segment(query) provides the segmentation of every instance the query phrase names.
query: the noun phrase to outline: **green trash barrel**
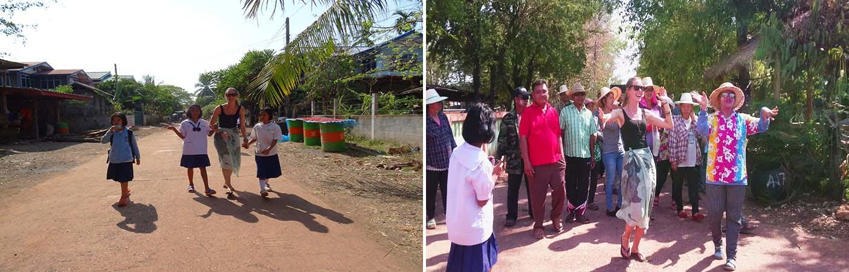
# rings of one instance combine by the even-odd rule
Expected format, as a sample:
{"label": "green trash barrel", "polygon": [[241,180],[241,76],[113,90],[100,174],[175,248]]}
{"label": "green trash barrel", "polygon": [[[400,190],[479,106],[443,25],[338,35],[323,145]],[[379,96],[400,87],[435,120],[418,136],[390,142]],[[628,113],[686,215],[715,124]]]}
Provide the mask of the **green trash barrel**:
{"label": "green trash barrel", "polygon": [[287,123],[289,134],[289,140],[292,142],[303,142],[304,140],[303,127],[303,122],[302,120],[294,119],[287,119]]}
{"label": "green trash barrel", "polygon": [[320,127],[320,123],[311,121],[305,121],[303,124],[304,138],[304,142],[306,146],[321,146]]}
{"label": "green trash barrel", "polygon": [[342,152],[346,150],[346,145],[344,136],[345,132],[342,122],[326,122],[320,124],[320,128],[321,140],[322,149],[326,152]]}

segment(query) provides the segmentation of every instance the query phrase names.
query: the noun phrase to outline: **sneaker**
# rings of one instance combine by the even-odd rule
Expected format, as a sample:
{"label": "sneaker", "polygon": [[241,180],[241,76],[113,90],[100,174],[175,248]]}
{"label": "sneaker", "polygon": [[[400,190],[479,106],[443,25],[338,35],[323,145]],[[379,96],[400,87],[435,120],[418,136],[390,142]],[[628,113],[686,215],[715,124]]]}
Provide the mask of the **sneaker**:
{"label": "sneaker", "polygon": [[754,232],[755,227],[751,226],[753,225],[746,224],[739,230],[740,234],[745,234],[750,235],[754,234],[753,230]]}
{"label": "sneaker", "polygon": [[436,229],[436,223],[435,219],[431,219],[427,221],[426,226],[427,229]]}
{"label": "sneaker", "polygon": [[728,259],[723,267],[724,270],[729,271],[735,271],[736,269],[736,264],[734,259]]}
{"label": "sneaker", "polygon": [[683,210],[678,212],[678,217],[681,218],[686,219],[690,216]]}
{"label": "sneaker", "polygon": [[195,189],[193,185],[188,185],[187,189],[188,193],[194,193],[195,191]]}
{"label": "sneaker", "polygon": [[568,212],[565,218],[564,217],[564,222],[567,223],[573,222],[575,218],[575,214],[572,212]]}
{"label": "sneaker", "polygon": [[504,225],[506,227],[512,227],[516,225],[516,219],[507,219]]}
{"label": "sneaker", "polygon": [[696,213],[692,215],[692,220],[697,222],[701,222],[705,217],[705,215],[701,213]]}
{"label": "sneaker", "polygon": [[267,181],[266,183],[265,190],[269,192],[273,192],[273,191],[269,183]]}
{"label": "sneaker", "polygon": [[261,189],[260,194],[263,198],[267,198],[268,196],[268,191],[264,190],[262,190]]}
{"label": "sneaker", "polygon": [[715,252],[713,255],[714,259],[719,260],[725,259],[724,258],[723,250],[722,246],[718,246],[717,248],[716,246]]}

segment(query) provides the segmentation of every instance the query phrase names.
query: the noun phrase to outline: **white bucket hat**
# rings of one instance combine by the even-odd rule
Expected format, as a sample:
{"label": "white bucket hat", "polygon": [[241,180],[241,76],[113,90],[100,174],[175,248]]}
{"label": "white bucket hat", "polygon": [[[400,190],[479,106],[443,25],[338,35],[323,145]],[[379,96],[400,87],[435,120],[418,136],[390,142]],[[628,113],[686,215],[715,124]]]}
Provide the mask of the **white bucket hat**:
{"label": "white bucket hat", "polygon": [[447,97],[440,96],[436,90],[434,89],[427,89],[426,94],[426,104],[431,104],[445,100]]}
{"label": "white bucket hat", "polygon": [[675,102],[677,104],[688,104],[696,106],[699,105],[699,104],[694,101],[692,94],[688,92],[689,93],[683,93],[680,98],[680,100]]}
{"label": "white bucket hat", "polygon": [[567,93],[569,90],[567,86],[567,85],[564,84],[559,87],[559,90],[557,94],[559,95],[565,93]]}

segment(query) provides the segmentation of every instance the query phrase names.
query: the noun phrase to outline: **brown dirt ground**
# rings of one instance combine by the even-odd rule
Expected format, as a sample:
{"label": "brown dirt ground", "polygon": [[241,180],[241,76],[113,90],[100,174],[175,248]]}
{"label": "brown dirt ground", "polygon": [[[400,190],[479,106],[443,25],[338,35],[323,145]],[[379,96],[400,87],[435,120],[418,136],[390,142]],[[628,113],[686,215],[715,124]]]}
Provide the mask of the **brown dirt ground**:
{"label": "brown dirt ground", "polygon": [[352,212],[370,225],[374,231],[370,233],[374,239],[388,245],[395,250],[401,251],[414,262],[420,262],[422,257],[422,225],[420,221],[422,205],[422,170],[409,167],[397,170],[385,170],[382,166],[414,161],[421,162],[421,153],[397,156],[372,155],[352,150],[342,153],[326,153],[315,147],[307,147],[300,143],[282,143],[279,150],[284,174],[308,188],[317,195],[329,194],[324,199],[336,207],[347,208],[346,212]]}
{"label": "brown dirt ground", "polygon": [[[326,153],[317,148],[307,147],[300,143],[281,143],[279,152],[285,176],[270,181],[272,185],[277,181],[275,189],[285,192],[289,182],[297,183],[296,187],[306,189],[334,209],[350,217],[355,222],[366,223],[358,226],[370,240],[376,241],[388,250],[387,256],[395,256],[404,267],[420,267],[422,256],[422,228],[421,223],[422,169],[408,168],[397,170],[386,170],[380,167],[401,162],[421,161],[421,154],[398,156],[379,156],[367,152],[351,151],[343,153]],[[0,192],[9,195],[41,189],[37,184],[60,176],[79,165],[88,164],[94,159],[101,159],[108,148],[99,143],[38,142],[30,141],[0,146]],[[139,128],[136,132],[139,137],[162,133],[161,128]],[[218,164],[214,163],[209,175],[215,188],[220,188],[220,175],[214,167]],[[239,185],[239,190],[252,190],[253,186]],[[243,159],[243,167],[254,162]],[[143,166],[150,167],[152,161],[143,162]],[[246,192],[250,205],[252,193]],[[184,180],[185,176],[177,176],[175,180]],[[147,155],[148,161],[152,155]]]}

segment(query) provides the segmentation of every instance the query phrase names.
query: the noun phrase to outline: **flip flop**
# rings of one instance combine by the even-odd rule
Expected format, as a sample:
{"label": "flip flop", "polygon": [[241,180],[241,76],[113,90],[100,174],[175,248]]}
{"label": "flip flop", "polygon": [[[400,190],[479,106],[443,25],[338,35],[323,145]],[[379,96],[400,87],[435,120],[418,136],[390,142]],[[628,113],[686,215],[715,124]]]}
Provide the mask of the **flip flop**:
{"label": "flip flop", "polygon": [[620,245],[620,253],[623,259],[629,259],[630,257],[630,248],[629,248],[625,246]]}
{"label": "flip flop", "polygon": [[646,259],[641,253],[637,252],[636,253],[632,253],[631,256],[634,260],[641,262],[645,262],[646,260]]}
{"label": "flip flop", "polygon": [[544,237],[544,230],[540,228],[537,228],[533,230],[533,236],[538,240],[543,239]]}

